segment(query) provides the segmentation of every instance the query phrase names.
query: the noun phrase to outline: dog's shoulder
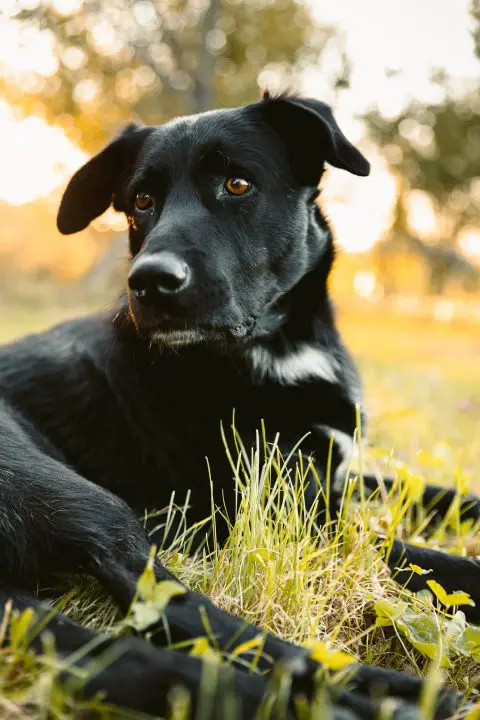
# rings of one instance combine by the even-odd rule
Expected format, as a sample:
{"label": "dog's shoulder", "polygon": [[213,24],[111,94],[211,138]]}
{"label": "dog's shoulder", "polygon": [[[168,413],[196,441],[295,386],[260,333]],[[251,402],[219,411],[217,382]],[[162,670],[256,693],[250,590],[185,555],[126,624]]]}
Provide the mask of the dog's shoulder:
{"label": "dog's shoulder", "polygon": [[0,347],[0,392],[8,397],[18,393],[25,395],[31,392],[38,394],[44,389],[54,390],[57,397],[61,395],[61,388],[79,382],[89,366],[93,366],[96,358],[106,357],[109,349],[114,345],[114,334],[107,314],[99,314],[67,321],[42,332],[28,335]]}
{"label": "dog's shoulder", "polygon": [[25,361],[29,359],[33,362],[43,359],[51,358],[60,361],[67,356],[70,358],[72,353],[78,352],[82,344],[86,347],[93,346],[100,340],[104,342],[107,335],[114,335],[111,327],[110,316],[106,313],[99,313],[64,321],[45,330],[20,337],[2,345],[0,349],[0,368],[9,362],[10,358]]}
{"label": "dog's shoulder", "polygon": [[[0,399],[5,417],[14,417],[32,439],[50,455],[58,453],[78,468],[80,460],[97,468],[99,459],[92,456],[99,451],[95,444],[96,439],[103,452],[107,456],[105,436],[117,436],[119,421],[117,403],[108,381],[106,370],[110,355],[114,355],[118,344],[110,315],[100,314],[67,321],[46,331],[24,337],[0,348]],[[110,459],[114,456],[110,440]]]}

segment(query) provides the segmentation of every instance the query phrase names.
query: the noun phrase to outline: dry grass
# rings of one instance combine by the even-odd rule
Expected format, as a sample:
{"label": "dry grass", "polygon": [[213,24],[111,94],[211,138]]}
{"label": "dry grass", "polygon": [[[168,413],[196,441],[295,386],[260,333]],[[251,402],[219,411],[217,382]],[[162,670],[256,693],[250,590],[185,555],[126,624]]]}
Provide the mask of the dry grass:
{"label": "dry grass", "polygon": [[[359,660],[425,675],[432,662],[398,626],[376,627],[378,602],[403,603],[428,628],[434,627],[433,647],[437,643],[436,663],[444,659],[444,673],[449,681],[474,699],[480,686],[480,645],[475,659],[454,642],[439,647],[451,617],[429,598],[416,598],[393,582],[372,541],[375,529],[387,530],[387,542],[394,535],[422,540],[422,528],[413,526],[408,513],[421,479],[480,490],[480,457],[476,430],[480,419],[480,334],[477,326],[428,324],[424,320],[385,317],[372,313],[362,316],[347,314],[341,317],[342,330],[362,369],[370,417],[369,446],[363,449],[363,463],[370,469],[384,472],[394,465],[407,481],[397,486],[380,508],[377,503],[355,501],[357,482],[347,483],[341,518],[338,524],[316,529],[314,514],[304,511],[301,501],[302,470],[294,486],[285,476],[284,461],[273,448],[267,463],[261,467],[253,454],[241,451],[240,440],[225,432],[235,478],[242,490],[241,505],[227,545],[191,559],[186,553],[182,536],[173,547],[161,549],[162,559],[189,585],[208,594],[220,606],[299,644],[317,641],[345,651]],[[71,717],[68,702],[52,689],[53,669],[31,664],[17,648],[0,657],[0,716],[27,717],[28,698],[38,708],[61,707],[57,717]],[[87,581],[70,601],[68,610],[85,623],[109,630],[115,621],[115,611],[105,597]],[[447,525],[440,528],[427,544],[457,553],[478,552],[478,530],[463,523],[454,512]],[[17,672],[11,681],[12,667],[23,667],[20,684]]]}

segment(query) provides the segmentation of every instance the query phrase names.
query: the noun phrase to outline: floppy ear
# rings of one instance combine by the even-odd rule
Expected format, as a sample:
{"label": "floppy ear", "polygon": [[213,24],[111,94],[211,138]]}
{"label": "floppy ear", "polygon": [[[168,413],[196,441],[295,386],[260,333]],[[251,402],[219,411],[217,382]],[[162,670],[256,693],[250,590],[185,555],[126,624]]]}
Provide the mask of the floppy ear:
{"label": "floppy ear", "polygon": [[62,234],[71,234],[86,228],[92,220],[102,214],[110,205],[122,175],[134,158],[145,138],[151,132],[151,128],[139,126],[133,123],[125,128],[122,133],[111,141],[102,151],[92,158],[73,175],[63,195],[57,217],[57,227]]}
{"label": "floppy ear", "polygon": [[368,176],[370,169],[370,164],[362,154],[348,140],[339,127],[329,106],[323,102],[313,99],[306,99],[286,95],[274,97],[265,92],[262,101],[256,105],[267,122],[282,138],[286,144],[294,170],[300,174],[300,179],[308,184],[317,184],[323,171],[323,165],[325,161],[331,165],[359,176]]}

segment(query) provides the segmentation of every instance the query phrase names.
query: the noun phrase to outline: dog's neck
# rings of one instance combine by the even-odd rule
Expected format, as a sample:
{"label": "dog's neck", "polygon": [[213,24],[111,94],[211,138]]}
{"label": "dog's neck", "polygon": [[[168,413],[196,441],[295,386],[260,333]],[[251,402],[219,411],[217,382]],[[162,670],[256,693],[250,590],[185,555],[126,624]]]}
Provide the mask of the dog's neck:
{"label": "dog's neck", "polygon": [[251,366],[254,379],[258,382],[273,381],[280,384],[289,385],[308,380],[322,380],[334,384],[338,379],[341,360],[341,342],[336,329],[333,309],[327,291],[327,284],[334,258],[334,249],[330,230],[326,224],[323,229],[328,235],[325,250],[315,266],[279,303],[279,312],[285,314],[285,323],[272,336],[264,338],[244,352]]}

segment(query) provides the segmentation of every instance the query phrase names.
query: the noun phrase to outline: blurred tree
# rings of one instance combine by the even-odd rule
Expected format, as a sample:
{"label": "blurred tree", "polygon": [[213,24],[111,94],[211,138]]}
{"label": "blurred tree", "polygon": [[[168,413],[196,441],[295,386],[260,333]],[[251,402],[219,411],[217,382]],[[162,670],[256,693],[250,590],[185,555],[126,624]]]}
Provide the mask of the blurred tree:
{"label": "blurred tree", "polygon": [[55,60],[50,66],[25,70],[0,68],[0,87],[10,103],[28,112],[35,112],[62,125],[73,139],[88,149],[96,148],[126,119],[135,116],[148,123],[158,123],[181,113],[202,111],[213,106],[226,106],[255,100],[259,95],[258,83],[284,87],[293,84],[301,69],[315,62],[333,33],[331,29],[317,27],[302,0],[17,0],[11,21],[20,45],[31,43],[33,32],[52,48]]}
{"label": "blurred tree", "polygon": [[476,26],[473,32],[476,53],[478,58],[480,55],[480,0],[472,0],[471,12],[473,17],[476,22]]}
{"label": "blurred tree", "polygon": [[[451,275],[463,275],[465,288],[476,289],[480,279],[480,273],[462,254],[459,241],[463,232],[471,228],[477,230],[480,213],[480,102],[478,94],[472,94],[457,100],[447,96],[442,103],[423,106],[417,103],[412,104],[393,121],[383,118],[377,113],[371,113],[367,118],[370,131],[383,147],[392,169],[397,175],[397,198],[392,231],[379,248],[379,252],[386,251],[393,247],[403,245],[421,254],[430,267],[430,291],[441,294]],[[429,234],[428,241],[420,236],[411,223],[408,206],[411,190],[420,190],[426,193],[432,201],[436,218],[436,226]]]}
{"label": "blurred tree", "polygon": [[[341,37],[328,27],[320,28],[314,21],[304,0],[4,0],[0,0],[0,14],[8,17],[11,36],[17,50],[14,62],[0,68],[0,95],[21,112],[37,114],[63,127],[72,141],[89,151],[97,150],[125,121],[137,118],[146,123],[157,124],[179,114],[199,112],[214,107],[237,105],[259,98],[259,85],[285,89],[294,86],[303,69],[317,62],[330,40],[336,53],[342,52]],[[83,279],[89,293],[99,293],[116,282],[118,257],[125,243],[120,241],[113,247],[110,234],[90,228],[85,234],[85,243],[96,248],[96,262]],[[338,88],[348,85],[350,67],[344,54],[333,85]],[[76,247],[83,245],[77,238]]]}
{"label": "blurred tree", "polygon": [[[421,255],[428,264],[430,272],[430,292],[441,294],[452,276],[462,279],[465,289],[476,289],[480,284],[480,271],[462,253],[459,242],[464,231],[470,229],[478,231],[480,212],[480,82],[474,87],[467,87],[462,94],[454,93],[447,76],[439,70],[432,79],[442,100],[428,104],[412,102],[394,119],[382,117],[376,110],[365,117],[370,132],[383,149],[391,168],[398,176],[396,210],[392,231],[378,248],[378,254],[389,254],[398,246],[408,247]],[[433,206],[436,217],[436,227],[429,234],[428,241],[411,226],[408,205],[412,190],[419,190],[427,194]],[[477,54],[480,58],[480,0],[474,0],[471,13],[476,21],[474,36]]]}

